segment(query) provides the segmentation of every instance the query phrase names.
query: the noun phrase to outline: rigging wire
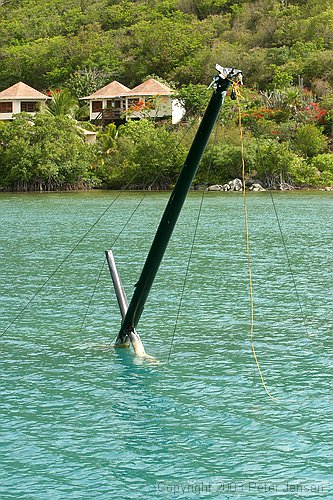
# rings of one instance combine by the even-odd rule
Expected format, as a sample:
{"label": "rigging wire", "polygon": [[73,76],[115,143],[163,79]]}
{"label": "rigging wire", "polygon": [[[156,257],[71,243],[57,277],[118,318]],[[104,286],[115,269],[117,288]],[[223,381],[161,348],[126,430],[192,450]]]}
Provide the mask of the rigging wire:
{"label": "rigging wire", "polygon": [[39,294],[51,279],[59,270],[67,260],[74,252],[91,231],[98,223],[107,212],[109,209],[115,202],[120,195],[119,193],[112,202],[108,206],[98,218],[88,229],[61,261],[58,265],[42,284],[32,296],[21,309],[13,319],[7,326],[0,336],[1,337],[5,335],[10,328],[20,317],[23,313]]}
{"label": "rigging wire", "polygon": [[[111,249],[113,249],[116,243],[129,224],[131,220],[143,202],[149,192],[146,190],[144,194],[121,229],[115,238],[110,246]],[[103,260],[103,264],[101,269],[97,277],[94,289],[91,296],[80,328],[79,333],[81,333],[85,322],[93,299],[97,289],[106,260]],[[184,133],[180,139],[174,147],[174,151],[177,147],[178,148],[181,143],[185,138],[188,133],[194,126],[194,120],[186,129]],[[150,184],[148,190],[151,190],[152,186],[154,186],[163,171],[161,168]],[[193,106],[187,113],[187,115],[191,113]]]}
{"label": "rigging wire", "polygon": [[143,195],[140,200],[137,204],[125,223],[113,241],[110,247],[112,250],[114,247],[119,238],[127,227],[144,200],[147,196],[147,190]]}
{"label": "rigging wire", "polygon": [[87,236],[92,230],[100,221],[118,199],[121,195],[123,191],[127,188],[138,174],[138,172],[136,172],[126,186],[122,189],[105,209],[102,213],[86,231],[83,235],[75,244],[72,248],[61,261],[58,265],[47,278],[31,297],[7,326],[1,334],[0,338],[4,336],[15,322],[16,322],[28,307],[35,299],[54,276]]}
{"label": "rigging wire", "polygon": [[[119,232],[115,238],[110,246],[112,250],[121,235],[127,227],[133,217],[146,197],[148,192],[146,190],[143,196]],[[81,332],[91,304],[97,288],[101,275],[102,270],[98,275],[95,286],[86,311],[85,316],[81,325],[80,332]],[[191,124],[187,127],[185,131],[177,143],[172,150],[176,150],[183,141],[191,129],[193,128],[195,121],[193,120]],[[154,179],[150,182],[148,190],[149,192],[155,184],[162,173],[164,169],[160,169]],[[193,105],[186,113],[187,116],[190,115],[194,107]],[[104,260],[102,269],[104,268]]]}
{"label": "rigging wire", "polygon": [[266,393],[273,401],[277,401],[277,398],[272,395],[269,390],[264,379],[255,348],[253,335],[254,325],[254,312],[253,289],[253,281],[251,265],[251,257],[249,235],[249,223],[246,199],[245,178],[245,163],[244,144],[242,120],[241,107],[240,100],[241,96],[239,87],[236,83],[232,82],[234,94],[236,97],[238,112],[238,121],[241,143],[241,155],[242,171],[243,193],[243,203],[246,234],[246,244],[247,266],[247,270],[249,281],[249,291],[250,313],[250,341],[251,349],[260,378],[263,387]]}
{"label": "rigging wire", "polygon": [[[205,191],[203,189],[200,201],[199,208],[195,225],[194,232],[191,244],[186,268],[181,291],[177,312],[169,350],[167,361],[169,363],[170,359],[173,347],[180,316],[185,290],[189,273],[191,261],[193,253],[196,238],[203,206],[204,199],[205,195]],[[206,182],[208,182],[209,175],[213,159],[211,156],[207,171],[206,178]],[[216,126],[213,143],[213,149],[215,145],[217,137],[218,127]]]}
{"label": "rigging wire", "polygon": [[90,307],[95,294],[105,265],[106,261],[106,256],[103,260],[102,266],[100,268],[97,278],[95,282],[95,285],[92,293],[87,307],[83,318],[81,324],[78,334],[80,335],[82,331],[87,318]]}
{"label": "rigging wire", "polygon": [[[307,322],[304,311],[301,301],[297,286],[295,277],[292,266],[291,261],[288,250],[283,233],[282,228],[275,201],[271,190],[269,190],[269,194],[275,215],[279,230],[282,244],[284,249],[289,270],[292,280],[295,293],[300,311],[302,317],[303,323],[304,328],[307,335],[309,334],[308,331]],[[255,137],[257,145],[257,151],[259,158],[259,162],[263,163],[260,146],[257,135],[255,132]]]}
{"label": "rigging wire", "polygon": [[[116,196],[101,214],[87,230],[51,273],[20,310],[14,317],[0,335],[0,339],[5,335],[16,321],[21,317],[24,312],[40,293],[68,259],[71,256],[92,230],[100,221],[122,194],[126,190],[130,187],[135,179],[141,171],[141,169],[134,173],[134,174],[128,182],[119,192]],[[194,125],[194,120],[186,130],[174,147],[174,149],[178,148]],[[146,192],[143,198],[135,209],[133,213],[120,232],[117,236],[112,245],[114,245],[117,240],[144,199],[147,194]],[[155,183],[162,172],[162,168],[158,173],[150,187]],[[193,108],[193,107],[186,113],[189,115]],[[91,297],[89,304],[91,302],[93,297]],[[99,281],[100,277],[98,277],[97,282]]]}
{"label": "rigging wire", "polygon": [[[103,258],[103,263],[98,274],[93,291],[90,298],[89,302],[87,306],[86,311],[79,330],[79,334],[82,332],[87,316],[98,286],[106,261],[106,258]],[[110,248],[113,249],[114,246],[117,241],[126,228],[136,212],[143,202],[147,195],[146,191],[138,203],[121,229],[115,238]]]}

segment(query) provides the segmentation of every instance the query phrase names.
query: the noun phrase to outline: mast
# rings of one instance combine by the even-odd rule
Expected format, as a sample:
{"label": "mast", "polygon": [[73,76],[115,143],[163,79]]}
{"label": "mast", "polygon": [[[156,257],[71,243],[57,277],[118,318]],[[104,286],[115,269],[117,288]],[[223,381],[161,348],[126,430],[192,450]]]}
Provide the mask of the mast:
{"label": "mast", "polygon": [[177,221],[186,197],[197,171],[201,159],[222,105],[228,88],[233,78],[241,82],[241,71],[233,68],[226,68],[216,65],[218,74],[212,82],[213,92],[209,103],[198,129],[182,169],[164,212],[144,265],[139,279],[136,285],[132,298],[124,315],[121,327],[116,340],[116,345],[127,346],[135,331],[141,316],[146,301],[173,231]]}

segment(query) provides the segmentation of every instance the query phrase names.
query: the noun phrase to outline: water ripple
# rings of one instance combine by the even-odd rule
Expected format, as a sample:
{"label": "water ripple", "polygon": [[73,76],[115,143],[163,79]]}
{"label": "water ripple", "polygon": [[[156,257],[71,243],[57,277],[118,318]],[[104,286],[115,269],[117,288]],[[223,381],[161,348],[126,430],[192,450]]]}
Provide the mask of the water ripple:
{"label": "water ripple", "polygon": [[[161,364],[140,363],[130,351],[112,349],[109,345],[116,335],[121,321],[106,269],[92,297],[103,253],[137,204],[141,194],[126,193],[110,213],[33,302],[1,341],[1,444],[0,499],[94,499],[215,498],[219,499],[282,498],[333,498],[332,465],[332,281],[331,215],[333,198],[330,193],[288,193],[275,196],[306,321],[304,325],[269,197],[254,195],[249,198],[250,228],[254,282],[255,318],[254,341],[266,384],[279,401],[273,402],[265,394],[254,363],[249,342],[249,312],[241,197],[217,193],[206,197],[169,364],[168,359],[198,200],[197,192],[189,197],[140,323],[140,333],[148,350]],[[1,277],[1,323],[3,329],[115,195],[107,192],[73,194],[53,194],[49,196],[0,194],[4,264]],[[129,296],[168,196],[151,192],[136,215],[129,226],[114,251]]]}

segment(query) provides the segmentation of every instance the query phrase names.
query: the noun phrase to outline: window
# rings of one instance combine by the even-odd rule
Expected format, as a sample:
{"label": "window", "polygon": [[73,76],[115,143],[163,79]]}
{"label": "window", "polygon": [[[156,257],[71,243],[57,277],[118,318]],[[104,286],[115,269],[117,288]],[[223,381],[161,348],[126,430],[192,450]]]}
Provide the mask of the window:
{"label": "window", "polygon": [[0,102],[0,113],[12,113],[13,109],[13,107],[12,102]]}
{"label": "window", "polygon": [[21,112],[27,112],[32,113],[36,111],[37,109],[37,102],[30,102],[26,101],[28,102],[21,102]]}
{"label": "window", "polygon": [[94,113],[98,113],[102,111],[102,107],[103,101],[92,101],[92,112]]}
{"label": "window", "polygon": [[122,101],[119,99],[113,99],[111,100],[107,100],[107,109],[118,109],[122,108]]}

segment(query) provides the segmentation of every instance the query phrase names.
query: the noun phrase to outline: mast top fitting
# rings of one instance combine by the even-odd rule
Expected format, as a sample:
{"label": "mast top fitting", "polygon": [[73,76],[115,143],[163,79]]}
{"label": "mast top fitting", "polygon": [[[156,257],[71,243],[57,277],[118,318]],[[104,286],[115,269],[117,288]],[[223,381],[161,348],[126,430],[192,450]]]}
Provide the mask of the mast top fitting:
{"label": "mast top fitting", "polygon": [[241,85],[243,84],[242,77],[242,71],[238,69],[234,68],[231,68],[223,67],[218,64],[217,63],[215,67],[218,72],[218,76],[224,80],[227,79],[240,83]]}

